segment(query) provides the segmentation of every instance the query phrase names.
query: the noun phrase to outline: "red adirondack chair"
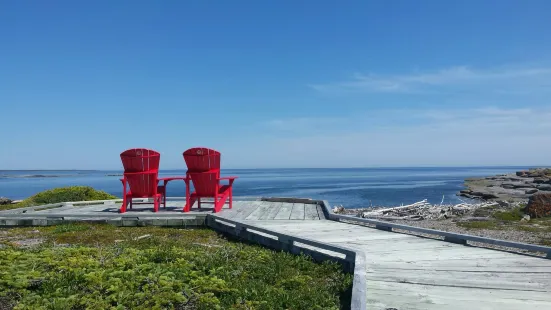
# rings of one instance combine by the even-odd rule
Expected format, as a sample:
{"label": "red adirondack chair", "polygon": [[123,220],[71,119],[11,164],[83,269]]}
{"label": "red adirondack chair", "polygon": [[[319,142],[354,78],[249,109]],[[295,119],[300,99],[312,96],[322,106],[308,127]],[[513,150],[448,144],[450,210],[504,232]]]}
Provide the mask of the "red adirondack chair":
{"label": "red adirondack chair", "polygon": [[[201,198],[214,198],[214,211],[215,213],[220,211],[229,197],[229,207],[232,208],[232,187],[234,180],[238,177],[220,177],[220,160],[221,156],[220,152],[212,149],[198,147],[186,150],[183,154],[184,159],[188,168],[186,175],[186,203],[183,212],[189,212],[193,204],[197,201],[199,209],[201,206]],[[229,182],[226,186],[219,183],[222,180],[228,180]],[[194,192],[190,194],[190,180],[194,188]]]}
{"label": "red adirondack chair", "polygon": [[123,184],[123,202],[119,212],[125,213],[128,204],[132,210],[132,198],[154,198],[154,212],[157,212],[162,201],[166,209],[166,197],[165,186],[158,186],[158,174],[160,159],[160,154],[153,150],[139,148],[126,150],[120,154],[121,160],[124,167],[123,179],[120,180]]}

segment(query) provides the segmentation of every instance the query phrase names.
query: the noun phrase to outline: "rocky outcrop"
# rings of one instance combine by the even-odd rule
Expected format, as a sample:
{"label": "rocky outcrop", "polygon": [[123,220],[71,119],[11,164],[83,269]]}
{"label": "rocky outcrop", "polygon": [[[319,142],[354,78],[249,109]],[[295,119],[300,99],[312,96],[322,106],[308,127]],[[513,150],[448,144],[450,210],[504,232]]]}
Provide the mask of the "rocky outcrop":
{"label": "rocky outcrop", "polygon": [[467,189],[461,190],[458,195],[473,199],[488,200],[501,200],[522,201],[526,202],[531,196],[537,193],[551,193],[551,169],[542,168],[523,171],[519,171],[513,174],[509,174],[469,179],[465,180],[465,185]]}
{"label": "rocky outcrop", "polygon": [[536,168],[538,169],[534,169],[521,171],[516,172],[516,175],[520,177],[527,178],[541,178],[539,177],[547,178],[551,177],[551,168]]}
{"label": "rocky outcrop", "polygon": [[538,193],[531,196],[527,205],[524,211],[525,213],[529,214],[531,218],[536,218],[540,217],[551,216],[551,193]]}
{"label": "rocky outcrop", "polygon": [[11,204],[12,202],[12,200],[8,198],[4,197],[0,197],[0,205],[4,205]]}
{"label": "rocky outcrop", "polygon": [[551,191],[551,184],[540,184],[536,186],[537,189],[543,191]]}

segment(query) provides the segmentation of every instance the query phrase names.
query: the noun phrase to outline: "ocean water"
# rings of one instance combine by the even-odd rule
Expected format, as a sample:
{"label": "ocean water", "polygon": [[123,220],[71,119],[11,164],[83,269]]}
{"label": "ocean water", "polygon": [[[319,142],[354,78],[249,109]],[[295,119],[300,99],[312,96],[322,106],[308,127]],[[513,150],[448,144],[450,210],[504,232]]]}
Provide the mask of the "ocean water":
{"label": "ocean water", "polygon": [[[239,176],[234,185],[234,197],[296,197],[328,200],[331,205],[341,204],[348,208],[357,208],[373,206],[392,206],[413,203],[427,198],[431,203],[440,203],[444,197],[444,203],[459,203],[457,192],[463,188],[463,182],[465,178],[491,175],[514,172],[528,167],[444,167],[440,168],[369,168],[333,169],[230,169],[221,171],[224,176]],[[31,171],[0,170],[0,195],[14,199],[23,199],[43,190],[64,186],[87,185],[120,197],[122,193],[122,186],[118,176],[108,176],[123,173],[119,171],[47,171],[43,170]],[[167,195],[173,197],[185,197],[185,185],[183,181],[173,181],[167,185]],[[185,170],[160,170],[160,177],[185,175]],[[29,177],[32,175],[41,175],[41,177]]]}

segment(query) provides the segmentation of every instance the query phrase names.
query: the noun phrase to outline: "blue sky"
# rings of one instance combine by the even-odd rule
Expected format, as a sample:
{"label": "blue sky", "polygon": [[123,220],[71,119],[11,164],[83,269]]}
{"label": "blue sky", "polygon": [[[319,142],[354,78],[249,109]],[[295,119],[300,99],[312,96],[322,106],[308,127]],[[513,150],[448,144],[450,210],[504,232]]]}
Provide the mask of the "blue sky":
{"label": "blue sky", "polygon": [[0,114],[0,169],[120,169],[119,152],[131,147],[148,147],[162,152],[161,168],[185,168],[181,153],[187,148],[200,145],[219,149],[223,154],[223,164],[229,168],[283,167],[459,166],[470,165],[551,165],[551,36],[551,1],[241,1],[0,1]]}

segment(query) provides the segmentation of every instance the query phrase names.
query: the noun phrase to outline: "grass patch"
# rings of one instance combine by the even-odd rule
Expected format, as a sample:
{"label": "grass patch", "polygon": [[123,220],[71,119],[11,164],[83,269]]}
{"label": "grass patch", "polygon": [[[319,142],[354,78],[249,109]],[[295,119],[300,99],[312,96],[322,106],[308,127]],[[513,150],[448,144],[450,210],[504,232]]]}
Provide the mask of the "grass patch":
{"label": "grass patch", "polygon": [[508,211],[500,211],[493,213],[493,217],[499,220],[506,221],[519,221],[523,218],[524,214],[521,207]]}
{"label": "grass patch", "polygon": [[469,229],[494,229],[498,228],[496,222],[492,221],[473,221],[471,222],[461,222],[457,223],[458,226]]}
{"label": "grass patch", "polygon": [[498,207],[499,206],[493,205],[491,206],[478,208],[473,212],[473,216],[478,217],[487,217],[492,215]]}
{"label": "grass patch", "polygon": [[118,198],[103,191],[99,191],[87,186],[73,186],[69,187],[57,188],[40,192],[16,204],[0,205],[0,210],[4,210],[50,204],[63,202],[80,201],[105,200],[116,199]]}
{"label": "grass patch", "polygon": [[515,227],[518,230],[530,232],[545,232],[546,230],[546,228],[532,226],[524,225],[519,225]]}
{"label": "grass patch", "polygon": [[75,232],[84,231],[89,229],[88,225],[69,223],[71,224],[64,224],[56,226],[55,227],[54,233],[61,234],[59,233]]}
{"label": "grass patch", "polygon": [[[35,248],[22,248],[8,245],[0,249],[0,301],[16,305],[17,309],[341,309],[349,305],[346,292],[352,285],[352,276],[342,272],[340,266],[335,263],[316,264],[308,256],[296,256],[282,252],[276,252],[257,246],[226,240],[209,229],[177,229],[154,227],[136,227],[122,228],[108,225],[92,224],[71,224],[53,227],[3,229],[2,238],[45,238],[43,245]],[[67,245],[60,248],[59,242]]]}

